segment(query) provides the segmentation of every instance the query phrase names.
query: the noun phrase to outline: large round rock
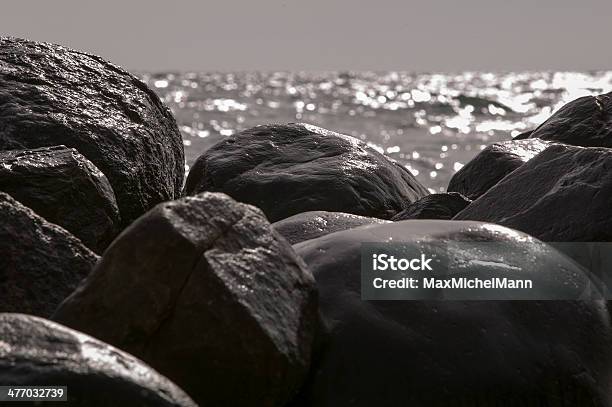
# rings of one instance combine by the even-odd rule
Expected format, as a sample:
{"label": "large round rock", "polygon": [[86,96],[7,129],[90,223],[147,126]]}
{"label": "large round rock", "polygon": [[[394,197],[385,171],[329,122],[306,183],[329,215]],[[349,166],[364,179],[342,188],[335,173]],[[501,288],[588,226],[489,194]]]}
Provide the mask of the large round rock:
{"label": "large round rock", "polygon": [[488,146],[456,173],[452,177],[447,188],[448,192],[458,192],[472,200],[476,199],[513,171],[534,157],[550,145],[550,143],[539,139],[531,139],[521,140],[517,139],[494,143]]}
{"label": "large round rock", "polygon": [[252,204],[262,209],[270,221],[274,222],[298,213],[317,210],[348,213],[377,218],[388,219],[415,200],[428,194],[428,190],[416,180],[409,171],[359,140],[307,124],[258,126],[229,137],[208,150],[196,161],[189,174],[186,185],[186,193],[191,195],[203,191],[218,191],[226,193],[239,201]]}
{"label": "large round rock", "polygon": [[274,223],[273,228],[287,240],[291,244],[295,244],[307,240],[316,238],[324,235],[343,230],[352,229],[360,226],[374,224],[388,223],[390,221],[374,218],[370,218],[346,213],[319,211],[312,211],[298,214]]}
{"label": "large round rock", "polygon": [[566,104],[532,132],[528,137],[559,142],[576,146],[593,147],[612,147],[612,91],[611,93],[594,96],[587,96],[576,99]]}
{"label": "large round rock", "polygon": [[428,195],[413,203],[407,208],[393,217],[391,221],[396,221],[414,219],[436,219],[449,220],[471,203],[471,201],[461,194],[456,192],[450,192],[448,193],[441,193]]}
{"label": "large round rock", "polygon": [[316,315],[316,293],[312,276],[287,242],[273,230],[259,209],[238,203],[221,193],[205,193],[159,205],[135,222],[115,240],[84,284],[62,304],[53,318],[71,327],[90,334],[140,357],[181,386],[200,404],[208,406],[251,406],[255,402],[261,406],[284,406],[300,386],[308,369]]}
{"label": "large round rock", "polygon": [[125,226],[157,203],[180,196],[184,174],[184,156],[182,140],[175,121],[170,111],[151,90],[136,77],[98,57],[51,44],[0,36],[0,150],[23,149],[60,145],[75,148],[98,167],[107,177],[115,192]]}
{"label": "large round rock", "polygon": [[[408,247],[420,250],[455,242],[480,245],[482,251],[467,254],[462,250],[439,251],[439,255],[452,259],[463,255],[466,266],[458,276],[465,277],[501,271],[535,277],[546,272],[552,286],[541,286],[542,294],[563,283],[562,278],[575,276],[585,283],[590,280],[589,274],[555,250],[527,235],[496,225],[471,222],[410,220],[381,225],[372,225],[328,235],[293,246],[313,272],[319,289],[321,314],[325,325],[326,339],[314,365],[310,381],[299,400],[306,406],[365,406],[389,407],[402,405],[420,407],[443,406],[504,406],[559,405],[559,400],[571,400],[571,405],[604,407],[612,402],[612,339],[606,303],[586,297],[581,301],[362,301],[360,275],[362,242],[401,242]],[[559,281],[554,281],[555,270],[559,271]],[[523,254],[509,256],[509,252]]]}
{"label": "large round rock", "polygon": [[[22,314],[1,313],[0,318],[0,384],[19,387],[28,386],[66,386],[67,401],[60,404],[70,407],[139,406],[146,407],[196,407],[195,403],[178,387],[136,358],[113,347],[81,333],[44,319]],[[40,405],[40,403],[29,403],[26,405]]]}
{"label": "large round rock", "polygon": [[50,316],[59,304],[70,294],[89,273],[98,259],[96,255],[84,246],[82,242],[58,226],[48,222],[23,205],[4,193],[0,192],[0,312],[22,312],[46,317]]}
{"label": "large round rock", "polygon": [[120,217],[113,190],[104,174],[88,160],[75,150],[61,146],[28,150],[18,150],[0,151],[0,190],[9,194],[47,220],[62,227],[77,237],[87,246],[98,253],[102,252],[120,230]]}
{"label": "large round rock", "polygon": [[612,216],[610,209],[612,198],[612,150],[605,148],[585,148],[566,145],[555,145],[550,147],[497,184],[486,193],[455,216],[456,220],[476,220],[492,222],[523,231],[542,240],[553,242],[597,242],[612,241]]}

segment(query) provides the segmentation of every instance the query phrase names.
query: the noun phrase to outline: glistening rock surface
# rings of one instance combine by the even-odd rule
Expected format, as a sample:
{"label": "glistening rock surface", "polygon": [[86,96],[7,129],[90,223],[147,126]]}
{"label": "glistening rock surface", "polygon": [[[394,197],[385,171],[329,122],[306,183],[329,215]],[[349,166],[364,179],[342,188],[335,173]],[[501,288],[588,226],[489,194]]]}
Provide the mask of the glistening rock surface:
{"label": "glistening rock surface", "polygon": [[[47,386],[54,385],[67,386],[68,401],[60,404],[70,407],[140,406],[145,407],[197,407],[182,390],[139,360],[113,347],[81,333],[44,319],[22,314],[0,313],[0,381],[3,385],[28,386]],[[26,405],[39,405],[39,403],[26,403]]]}
{"label": "glistening rock surface", "polygon": [[438,219],[449,220],[471,203],[471,201],[459,193],[454,192],[442,193],[428,195],[413,203],[407,208],[393,217],[392,220],[396,221],[414,219]]}
{"label": "glistening rock surface", "polygon": [[60,146],[30,150],[20,150],[0,151],[0,191],[5,192],[49,221],[62,227],[77,237],[91,249],[99,253],[103,251],[120,230],[120,217],[113,190],[104,175],[94,165],[75,150]]}
{"label": "glistening rock surface", "polygon": [[298,213],[317,210],[348,213],[384,219],[389,219],[414,201],[428,194],[427,189],[418,182],[409,171],[359,140],[307,124],[287,124],[258,126],[228,137],[208,150],[199,158],[191,169],[186,184],[186,194],[190,195],[204,191],[221,191],[231,196],[236,200],[254,205],[262,209],[272,223]]}
{"label": "glistening rock surface", "polygon": [[[348,406],[362,407],[431,406],[532,406],[543,405],[608,406],[612,401],[612,336],[605,301],[570,301],[361,301],[361,243],[399,241],[417,249],[441,247],[452,241],[473,242],[486,245],[482,253],[470,259],[490,260],[486,263],[469,265],[460,276],[486,275],[487,271],[535,277],[547,272],[551,284],[537,286],[543,293],[564,282],[553,279],[561,264],[566,270],[559,276],[570,277],[574,275],[587,282],[589,278],[579,267],[545,244],[521,233],[496,225],[473,222],[409,220],[339,232],[301,243],[294,246],[315,275],[320,297],[320,311],[326,327],[327,339],[317,359],[313,360],[314,370],[301,398],[304,406],[317,407]],[[438,253],[448,256],[467,255],[461,251],[451,252],[440,249]],[[507,258],[508,248],[513,253],[523,253]]]}
{"label": "glistening rock surface", "polygon": [[41,43],[9,37],[0,37],[0,150],[33,148],[60,145],[75,148],[103,172],[114,189],[124,225],[128,224],[157,203],[180,196],[184,174],[184,156],[182,139],[173,116],[167,107],[163,105],[158,96],[137,78],[102,58],[48,43]]}
{"label": "glistening rock surface", "polygon": [[290,244],[294,244],[338,231],[350,229],[365,225],[374,224],[387,223],[390,221],[374,218],[370,218],[346,213],[319,211],[311,211],[292,216],[272,224],[273,228],[286,239]]}
{"label": "glistening rock surface", "polygon": [[592,147],[612,147],[612,93],[595,96],[587,96],[576,99],[566,104],[532,132],[528,137],[564,143],[577,146]]}
{"label": "glistening rock surface", "polygon": [[458,192],[472,200],[476,199],[488,190],[507,175],[534,157],[550,145],[550,143],[537,139],[528,139],[526,140],[512,140],[494,143],[488,146],[456,173],[452,177],[447,188],[448,192]]}
{"label": "glistening rock surface", "polygon": [[312,276],[287,242],[272,229],[259,209],[238,203],[221,193],[204,193],[199,195],[161,204],[136,221],[115,240],[84,284],[62,304],[53,318],[69,326],[92,335],[138,356],[182,387],[201,405],[222,406],[284,406],[299,388],[308,369],[316,316],[316,293]]}
{"label": "glistening rock surface", "polygon": [[550,147],[499,183],[457,215],[454,219],[463,220],[478,220],[492,222],[523,231],[544,241],[559,242],[583,241],[587,242],[612,241],[612,216],[609,205],[612,201],[612,150],[605,148],[585,148],[561,145]]}
{"label": "glistening rock surface", "polygon": [[513,140],[522,140],[527,139],[532,135],[533,131],[534,130],[530,130],[523,132],[514,137],[513,136]]}
{"label": "glistening rock surface", "polygon": [[78,285],[90,272],[98,258],[95,254],[85,247],[82,242],[58,226],[50,223],[37,215],[31,210],[4,193],[0,192],[0,312],[20,312],[47,317],[51,315],[56,308]]}

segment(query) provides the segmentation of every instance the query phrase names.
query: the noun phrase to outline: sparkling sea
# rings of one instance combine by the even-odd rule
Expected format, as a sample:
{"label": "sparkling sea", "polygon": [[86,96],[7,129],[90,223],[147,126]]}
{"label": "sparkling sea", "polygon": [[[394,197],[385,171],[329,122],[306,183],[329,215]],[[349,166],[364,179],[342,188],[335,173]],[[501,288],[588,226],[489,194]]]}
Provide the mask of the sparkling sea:
{"label": "sparkling sea", "polygon": [[141,73],[141,77],[173,111],[183,136],[186,158],[186,170],[200,154],[223,138],[245,128],[268,123],[305,122],[359,138],[406,166],[431,191],[444,191],[452,175],[489,143],[508,139],[539,124],[562,105],[578,97],[612,92],[612,71],[596,72],[516,72],[512,73],[468,72],[453,74],[394,72],[330,72],[156,73]]}

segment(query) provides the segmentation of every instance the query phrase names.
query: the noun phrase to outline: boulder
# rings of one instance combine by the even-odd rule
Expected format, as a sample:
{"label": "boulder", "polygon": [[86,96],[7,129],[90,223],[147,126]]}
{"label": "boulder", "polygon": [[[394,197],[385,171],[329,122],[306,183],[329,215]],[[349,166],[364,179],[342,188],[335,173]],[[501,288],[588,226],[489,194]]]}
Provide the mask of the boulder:
{"label": "boulder", "polygon": [[412,202],[428,194],[427,189],[418,182],[408,170],[355,138],[306,124],[287,124],[258,126],[228,137],[208,150],[197,159],[187,178],[185,193],[190,195],[204,191],[221,191],[231,196],[236,200],[254,205],[262,209],[270,221],[274,222],[302,212],[317,211],[343,212],[370,217],[389,219]]}
{"label": "boulder", "polygon": [[4,193],[0,192],[0,257],[0,312],[22,312],[46,317],[50,316],[59,304],[70,294],[89,273],[98,259],[96,255],[83,245],[82,242],[60,227],[48,222],[23,205]]}
{"label": "boulder", "polygon": [[295,244],[300,242],[343,230],[352,229],[360,226],[374,224],[388,223],[389,221],[375,218],[371,218],[350,214],[338,212],[313,211],[298,214],[274,223],[273,228],[291,244]]}
{"label": "boulder", "polygon": [[612,242],[549,242],[548,244],[575,261],[579,264],[593,273],[602,283],[606,290],[606,298],[612,299]]}
{"label": "boulder", "polygon": [[251,406],[255,399],[260,406],[283,406],[299,388],[308,370],[316,317],[316,292],[312,276],[287,242],[274,231],[258,208],[238,203],[221,193],[204,193],[195,196],[160,204],[135,222],[114,241],[83,285],[59,307],[54,319],[68,326],[87,333],[136,355],[181,386],[201,405],[222,406]]}
{"label": "boulder", "polygon": [[576,99],[563,106],[548,119],[534,130],[529,137],[558,142],[577,146],[592,147],[612,147],[612,91],[611,93],[594,96],[587,96]]}
{"label": "boulder", "polygon": [[52,385],[67,386],[68,401],[60,404],[72,407],[103,407],[112,405],[121,406],[196,407],[196,405],[182,390],[138,359],[111,346],[81,333],[44,319],[28,315],[21,314],[1,313],[0,318],[0,383],[4,385],[27,386],[47,386]]}
{"label": "boulder", "polygon": [[87,246],[98,253],[104,250],[120,230],[120,217],[113,190],[102,172],[74,149],[62,146],[29,150],[20,150],[0,151],[0,190],[9,194],[47,220],[62,227],[77,237]]}
{"label": "boulder", "polygon": [[[365,301],[361,299],[361,242],[398,242],[420,251],[436,250],[440,256],[452,259],[459,255],[467,260],[485,260],[469,264],[461,276],[494,273],[496,269],[536,277],[542,273],[548,274],[551,287],[541,286],[542,294],[564,282],[554,278],[556,272],[561,280],[575,276],[584,283],[590,280],[588,273],[560,253],[543,243],[522,233],[496,225],[483,223],[433,220],[409,220],[337,232],[293,246],[313,272],[317,283],[325,340],[317,357],[309,380],[296,404],[313,407],[328,406],[382,407],[405,405],[418,407],[441,406],[507,406],[564,405],[559,400],[582,406],[608,406],[612,401],[612,335],[605,303],[585,296],[583,301]],[[458,250],[443,251],[439,248],[456,241],[485,245],[480,253]]]}
{"label": "boulder", "polygon": [[474,158],[456,173],[452,177],[447,188],[448,192],[458,192],[472,200],[476,199],[488,190],[507,175],[531,159],[550,145],[549,143],[538,139],[529,139],[525,140],[511,140],[493,143],[483,150]]}
{"label": "boulder", "polygon": [[492,222],[525,232],[541,240],[553,242],[603,242],[612,240],[612,216],[609,211],[612,198],[612,150],[604,148],[585,148],[563,145],[556,145],[550,147],[500,182],[458,214],[454,219],[461,220],[476,220]]}
{"label": "boulder", "polygon": [[392,220],[397,221],[413,219],[438,219],[449,220],[471,203],[472,201],[459,193],[454,192],[442,193],[428,195],[413,203],[407,208],[393,217]]}
{"label": "boulder", "polygon": [[180,196],[184,174],[184,155],[182,139],[173,116],[168,108],[162,104],[158,96],[136,77],[99,57],[72,50],[61,46],[8,37],[0,37],[0,144],[0,150],[25,149],[61,145],[76,149],[104,173],[113,187],[124,226],[158,203]]}

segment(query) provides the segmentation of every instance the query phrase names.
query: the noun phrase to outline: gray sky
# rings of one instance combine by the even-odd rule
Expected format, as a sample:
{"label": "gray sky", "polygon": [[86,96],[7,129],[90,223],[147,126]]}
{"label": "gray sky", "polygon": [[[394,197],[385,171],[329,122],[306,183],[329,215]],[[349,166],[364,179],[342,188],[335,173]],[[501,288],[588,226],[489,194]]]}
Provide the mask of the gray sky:
{"label": "gray sky", "polygon": [[0,14],[0,33],[57,43],[98,54],[128,69],[137,70],[401,70],[428,71],[544,69],[564,70],[612,69],[611,37],[612,0],[432,0],[427,1],[391,0],[176,0],[172,1],[116,0],[85,1],[81,0],[10,0],[2,3]]}

